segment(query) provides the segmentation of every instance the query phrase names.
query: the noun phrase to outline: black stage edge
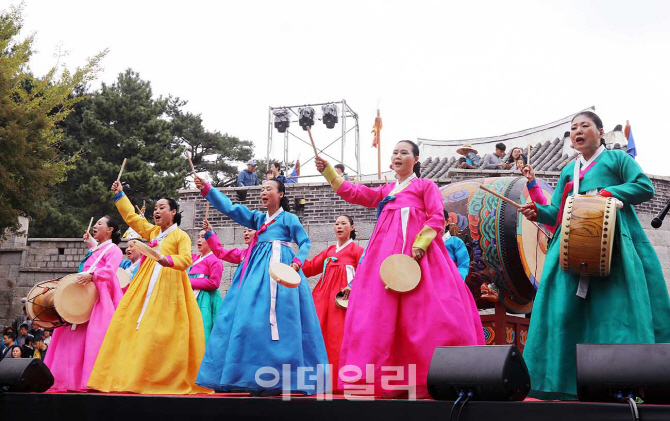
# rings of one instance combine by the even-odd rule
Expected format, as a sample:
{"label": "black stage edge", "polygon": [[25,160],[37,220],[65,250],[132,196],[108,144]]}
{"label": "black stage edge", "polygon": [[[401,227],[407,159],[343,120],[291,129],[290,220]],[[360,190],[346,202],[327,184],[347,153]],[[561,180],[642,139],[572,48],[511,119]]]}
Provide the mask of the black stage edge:
{"label": "black stage edge", "polygon": [[[29,419],[43,421],[102,420],[125,421],[175,420],[188,421],[245,419],[250,420],[294,421],[299,420],[333,421],[382,420],[386,421],[447,420],[453,402],[439,401],[409,401],[395,400],[351,401],[340,398],[329,401],[318,401],[312,398],[293,398],[288,402],[279,398],[216,397],[115,395],[105,394],[44,394],[6,393],[0,396],[0,413],[14,419]],[[474,402],[468,402],[462,412],[460,420],[483,421],[511,420],[516,421],[565,420],[574,421],[631,420],[631,413],[628,404],[608,404],[569,402]],[[650,405],[639,405],[640,419],[645,421],[670,420],[670,406]]]}

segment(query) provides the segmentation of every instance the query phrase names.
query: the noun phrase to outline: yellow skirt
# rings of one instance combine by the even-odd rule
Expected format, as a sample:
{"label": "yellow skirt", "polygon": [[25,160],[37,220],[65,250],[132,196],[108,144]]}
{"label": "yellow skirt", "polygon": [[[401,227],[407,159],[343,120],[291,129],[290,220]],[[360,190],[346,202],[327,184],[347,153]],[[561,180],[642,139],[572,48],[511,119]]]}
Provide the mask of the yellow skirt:
{"label": "yellow skirt", "polygon": [[148,289],[155,262],[148,259],[142,265],[119,305],[111,321],[88,383],[89,388],[105,392],[129,392],[147,394],[184,394],[207,393],[212,391],[197,386],[195,382],[205,348],[204,330],[201,314],[185,271],[163,267],[152,292],[139,326],[138,322]]}

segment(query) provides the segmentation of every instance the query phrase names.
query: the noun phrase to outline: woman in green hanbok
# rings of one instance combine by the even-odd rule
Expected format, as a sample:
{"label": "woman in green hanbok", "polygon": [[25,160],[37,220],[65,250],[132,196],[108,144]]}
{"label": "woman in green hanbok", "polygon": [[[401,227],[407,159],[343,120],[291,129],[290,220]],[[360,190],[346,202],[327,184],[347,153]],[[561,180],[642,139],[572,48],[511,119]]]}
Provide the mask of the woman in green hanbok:
{"label": "woman in green hanbok", "polygon": [[644,232],[633,207],[654,197],[654,189],[651,182],[631,156],[620,150],[607,150],[601,139],[604,133],[601,119],[594,113],[588,111],[577,114],[572,121],[570,136],[573,146],[581,155],[563,169],[550,204],[542,205],[531,202],[519,209],[528,219],[548,225],[560,225],[565,199],[572,194],[575,165],[579,165],[579,194],[595,194],[618,199],[615,237],[612,254],[611,271],[608,277],[593,277],[587,282],[578,275],[566,273],[559,267],[560,229],[556,229],[555,236],[548,251],[542,277],[535,301],[524,355],[531,377],[531,396],[542,399],[576,399],[576,345],[580,343],[670,343],[670,299],[658,257]]}

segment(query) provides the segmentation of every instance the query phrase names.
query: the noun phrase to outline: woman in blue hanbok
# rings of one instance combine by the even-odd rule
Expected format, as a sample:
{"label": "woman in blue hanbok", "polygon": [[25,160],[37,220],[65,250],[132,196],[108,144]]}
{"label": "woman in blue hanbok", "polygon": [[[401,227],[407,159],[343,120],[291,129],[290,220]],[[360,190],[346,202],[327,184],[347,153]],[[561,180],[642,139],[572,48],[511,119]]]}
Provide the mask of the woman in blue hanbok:
{"label": "woman in blue hanbok", "polygon": [[[253,211],[242,205],[232,203],[228,197],[196,177],[196,185],[207,200],[216,208],[241,225],[256,230],[240,270],[236,271],[234,278],[215,321],[197,379],[198,384],[219,391],[249,391],[253,394],[266,395],[280,394],[282,390],[310,394],[325,391],[330,384],[327,354],[308,282],[300,269],[308,254],[311,243],[297,216],[288,212],[288,201],[283,183],[277,180],[265,180],[261,190],[261,200],[268,212]],[[301,282],[297,288],[288,288],[278,284],[270,277],[268,269],[271,262],[280,262],[290,265],[300,274]],[[297,256],[289,245],[293,242],[300,246]]]}

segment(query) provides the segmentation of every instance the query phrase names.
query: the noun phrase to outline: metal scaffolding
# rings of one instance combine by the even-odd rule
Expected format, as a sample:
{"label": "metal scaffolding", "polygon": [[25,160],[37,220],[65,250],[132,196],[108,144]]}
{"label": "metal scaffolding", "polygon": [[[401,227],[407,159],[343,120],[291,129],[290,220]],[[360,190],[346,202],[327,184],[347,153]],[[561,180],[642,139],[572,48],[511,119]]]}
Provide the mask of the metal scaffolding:
{"label": "metal scaffolding", "polygon": [[[297,131],[296,127],[303,131],[299,124],[299,116],[298,109],[306,107],[313,107],[315,111],[313,131],[316,124],[317,120],[322,120],[322,113],[319,107],[330,104],[334,104],[339,106],[338,115],[339,119],[338,123],[341,127],[341,132],[340,136],[333,140],[324,147],[320,147],[319,143],[323,142],[323,138],[315,139],[319,153],[331,159],[336,160],[343,164],[345,167],[359,175],[361,174],[360,165],[360,140],[358,114],[352,110],[344,99],[339,101],[331,102],[299,105],[293,106],[285,106],[269,107],[268,118],[268,139],[266,161],[269,168],[270,157],[273,147],[273,134],[275,130],[273,123],[273,110],[286,109],[291,114],[290,121],[291,125],[287,128],[284,134],[284,145],[283,162],[285,166],[288,162],[289,139],[292,137],[308,145],[312,145],[308,140],[304,139],[291,130],[292,126]],[[347,136],[352,130],[354,131],[355,151],[355,168],[349,165],[345,161],[345,149]],[[340,158],[338,159],[324,151],[336,143],[341,140]],[[349,128],[346,120],[353,120],[353,125]],[[304,162],[301,162],[301,166],[307,163],[313,159],[313,157]],[[326,129],[329,131],[333,129]]]}

